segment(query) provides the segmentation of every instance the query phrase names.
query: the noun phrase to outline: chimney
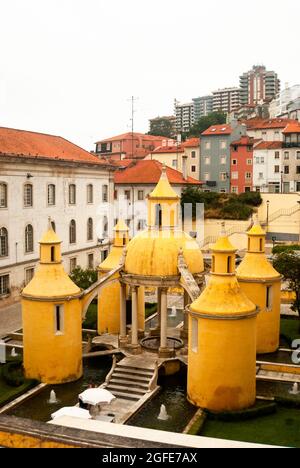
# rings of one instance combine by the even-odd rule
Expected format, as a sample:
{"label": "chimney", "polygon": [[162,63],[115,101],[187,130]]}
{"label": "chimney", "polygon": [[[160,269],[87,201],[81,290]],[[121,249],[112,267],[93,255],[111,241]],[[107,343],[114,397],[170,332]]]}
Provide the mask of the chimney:
{"label": "chimney", "polygon": [[187,180],[187,161],[188,157],[185,153],[182,157],[182,169],[183,179],[186,180]]}

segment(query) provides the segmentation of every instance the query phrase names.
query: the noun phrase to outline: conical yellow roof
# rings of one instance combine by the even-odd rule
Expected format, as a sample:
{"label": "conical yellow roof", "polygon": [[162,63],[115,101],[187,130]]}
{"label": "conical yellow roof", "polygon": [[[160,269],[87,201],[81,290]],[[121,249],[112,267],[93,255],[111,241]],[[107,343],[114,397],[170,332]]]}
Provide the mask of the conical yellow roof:
{"label": "conical yellow roof", "polygon": [[127,225],[124,221],[123,219],[120,219],[116,225],[113,230],[116,232],[125,232],[129,231],[129,229]]}
{"label": "conical yellow roof", "polygon": [[149,195],[149,199],[172,199],[177,200],[180,198],[179,197],[170,184],[170,183],[167,176],[166,170],[166,166],[164,165],[163,167],[161,176],[159,181],[155,188]]}
{"label": "conical yellow roof", "polygon": [[[275,279],[279,279],[281,276],[267,259],[265,252],[256,252],[248,251],[243,260],[237,269],[237,275],[238,279],[265,280]],[[256,220],[252,228],[247,233],[249,238],[257,236],[265,238],[266,234],[257,219]]]}
{"label": "conical yellow roof", "polygon": [[237,250],[231,243],[225,231],[225,223],[222,223],[222,231],[220,236],[216,243],[212,246],[211,250],[214,252],[229,252],[233,253]]}
{"label": "conical yellow roof", "polygon": [[39,242],[41,244],[60,244],[61,242],[60,238],[58,236],[53,229],[51,225],[50,224],[49,228],[45,234],[44,234]]}

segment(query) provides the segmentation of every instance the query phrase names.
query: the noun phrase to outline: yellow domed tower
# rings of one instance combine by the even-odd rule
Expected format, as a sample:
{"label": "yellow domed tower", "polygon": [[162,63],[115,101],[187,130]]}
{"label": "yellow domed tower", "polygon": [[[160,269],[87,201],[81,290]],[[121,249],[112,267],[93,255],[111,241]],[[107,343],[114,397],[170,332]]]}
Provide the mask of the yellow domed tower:
{"label": "yellow domed tower", "polygon": [[40,242],[40,263],[32,281],[23,289],[22,296],[23,338],[24,350],[24,365],[26,377],[38,380],[48,384],[60,384],[75,381],[82,376],[82,310],[80,298],[82,292],[71,280],[63,268],[61,253],[61,241],[53,230],[49,221],[49,229]]}
{"label": "yellow domed tower", "polygon": [[[118,281],[109,284],[102,289],[101,290],[98,296],[98,333],[101,334],[105,333],[116,334],[120,334],[120,301],[121,287]],[[114,229],[115,234],[114,239],[114,244],[111,251],[108,256],[100,265],[98,269],[100,278],[119,266],[124,251],[129,241],[129,229],[123,220],[119,220]],[[144,329],[145,314],[144,303],[144,290],[140,289],[138,297],[139,307],[139,328]],[[119,278],[119,272],[111,279],[113,280]]]}
{"label": "yellow domed tower", "polygon": [[[132,308],[131,348],[139,350],[137,327],[137,310],[136,306],[138,290],[142,287],[154,288],[157,292],[158,310],[158,326],[155,332],[160,341],[159,352],[160,357],[169,357],[174,355],[174,349],[168,339],[168,318],[167,311],[168,307],[167,296],[169,291],[182,285],[182,278],[179,268],[179,257],[183,255],[186,269],[198,285],[203,284],[204,263],[202,253],[197,242],[179,228],[178,223],[180,198],[172,187],[168,179],[166,166],[163,166],[161,177],[155,188],[148,197],[148,221],[146,230],[135,236],[128,244],[124,271],[121,275],[123,283],[130,287],[133,299]],[[125,334],[125,313],[121,314],[121,329]]]}
{"label": "yellow domed tower", "polygon": [[281,281],[281,276],[273,267],[266,257],[265,252],[265,242],[266,234],[257,220],[252,228],[248,233],[248,250],[244,259],[237,270],[237,277],[242,289],[249,298],[259,307],[260,311],[257,318],[257,353],[259,354],[275,352],[279,346],[280,331]]}
{"label": "yellow domed tower", "polygon": [[217,412],[242,410],[251,406],[255,403],[256,395],[256,319],[257,311],[256,307],[241,290],[235,275],[235,256],[236,250],[230,242],[224,231],[219,239],[212,249],[212,270],[209,284],[197,300],[190,306],[189,313],[188,393],[188,400],[195,405],[202,408]]}

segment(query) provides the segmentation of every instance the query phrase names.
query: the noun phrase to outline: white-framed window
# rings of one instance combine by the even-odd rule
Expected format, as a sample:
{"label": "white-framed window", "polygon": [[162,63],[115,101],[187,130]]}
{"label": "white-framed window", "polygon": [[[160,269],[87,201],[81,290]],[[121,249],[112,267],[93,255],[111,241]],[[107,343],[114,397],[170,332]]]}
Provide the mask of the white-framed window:
{"label": "white-framed window", "polygon": [[260,163],[263,164],[265,163],[265,158],[263,157],[260,158]]}
{"label": "white-framed window", "polygon": [[237,194],[238,192],[238,187],[236,186],[232,186],[231,191],[233,193]]}
{"label": "white-framed window", "polygon": [[77,265],[77,258],[75,257],[72,258],[71,257],[69,262],[70,266],[70,273],[71,273],[76,269]]}
{"label": "white-framed window", "polygon": [[7,184],[3,182],[1,182],[0,185],[0,209],[3,208],[7,208]]}
{"label": "white-framed window", "polygon": [[9,289],[9,275],[7,274],[0,276],[0,296],[3,296],[9,294],[10,290]]}
{"label": "white-framed window", "polygon": [[92,241],[94,236],[93,229],[93,220],[92,218],[88,218],[87,223],[87,241]]}
{"label": "white-framed window", "polygon": [[210,165],[211,161],[211,160],[210,156],[206,156],[205,159],[205,165]]}
{"label": "white-framed window", "polygon": [[69,243],[71,244],[75,244],[76,242],[76,224],[75,220],[71,220],[70,222],[69,229]]}
{"label": "white-framed window", "polygon": [[89,269],[94,269],[94,255],[93,253],[89,253],[87,257],[88,270]]}
{"label": "white-framed window", "polygon": [[1,227],[3,228],[0,228],[0,257],[7,257],[9,253],[8,240],[8,231],[5,227]]}
{"label": "white-framed window", "polygon": [[297,151],[296,154],[296,159],[299,160],[300,160],[300,151]]}
{"label": "white-framed window", "polygon": [[32,184],[28,184],[28,183],[24,185],[24,207],[32,207],[33,205],[33,188]]}
{"label": "white-framed window", "polygon": [[196,151],[192,151],[191,154],[191,158],[196,158]]}
{"label": "white-framed window", "polygon": [[76,203],[76,185],[74,184],[70,184],[69,187],[69,204],[71,205],[75,205]]}
{"label": "white-framed window", "polygon": [[212,142],[208,141],[205,143],[205,149],[209,150],[210,148],[211,150],[211,143]]}
{"label": "white-framed window", "polygon": [[34,276],[35,268],[33,267],[29,267],[31,268],[26,268],[25,271],[25,285],[28,285],[33,278]]}
{"label": "white-framed window", "polygon": [[222,181],[226,181],[227,179],[227,173],[223,172],[220,172],[220,180]]}
{"label": "white-framed window", "polygon": [[245,175],[245,180],[251,180],[252,176],[251,172],[246,172]]}
{"label": "white-framed window", "polygon": [[238,162],[237,163],[237,159],[233,159],[232,161],[232,165],[236,166]]}
{"label": "white-framed window", "polygon": [[198,353],[199,347],[199,336],[198,323],[198,319],[194,318],[192,318],[192,322],[191,339],[191,344],[192,352],[194,353]]}
{"label": "white-framed window", "polygon": [[274,173],[279,173],[280,171],[280,166],[279,165],[275,165],[274,168]]}
{"label": "white-framed window", "polygon": [[220,144],[220,149],[226,149],[227,147],[227,145],[226,141],[221,141]]}
{"label": "white-framed window", "polygon": [[252,159],[247,159],[247,163],[246,161],[247,165],[252,165]]}
{"label": "white-framed window", "polygon": [[286,151],[284,153],[284,160],[289,160],[289,153],[290,152]]}
{"label": "white-framed window", "polygon": [[33,226],[29,224],[29,225],[26,226],[25,231],[25,253],[32,253],[34,250],[34,239],[33,230]]}
{"label": "white-framed window", "polygon": [[233,172],[232,173],[232,178],[233,180],[237,180],[239,177],[239,172],[235,171]]}
{"label": "white-framed window", "polygon": [[47,197],[48,205],[50,206],[54,206],[56,203],[56,188],[54,184],[50,184],[49,183],[47,192]]}
{"label": "white-framed window", "polygon": [[124,194],[125,200],[130,201],[131,199],[131,191],[129,190],[124,190]]}
{"label": "white-framed window", "polygon": [[222,165],[226,164],[226,156],[221,156],[220,159],[220,164]]}
{"label": "white-framed window", "polygon": [[275,151],[275,159],[280,159],[280,152],[279,151]]}
{"label": "white-framed window", "polygon": [[210,179],[210,173],[206,173],[208,172],[204,173],[204,179],[205,181],[209,181]]}
{"label": "white-framed window", "polygon": [[62,335],[64,331],[64,305],[54,305],[54,331],[55,335]]}
{"label": "white-framed window", "polygon": [[108,185],[103,185],[102,188],[102,200],[104,203],[108,202]]}
{"label": "white-framed window", "polygon": [[142,190],[138,190],[138,201],[143,201],[144,199],[144,191]]}
{"label": "white-framed window", "polygon": [[196,167],[197,166],[193,165],[191,167],[191,172],[194,173],[196,172]]}
{"label": "white-framed window", "polygon": [[259,179],[263,179],[264,178],[264,174],[263,173],[259,173]]}
{"label": "white-framed window", "polygon": [[92,184],[88,184],[87,187],[87,204],[93,204],[94,200],[92,199],[94,198],[93,195],[93,186]]}

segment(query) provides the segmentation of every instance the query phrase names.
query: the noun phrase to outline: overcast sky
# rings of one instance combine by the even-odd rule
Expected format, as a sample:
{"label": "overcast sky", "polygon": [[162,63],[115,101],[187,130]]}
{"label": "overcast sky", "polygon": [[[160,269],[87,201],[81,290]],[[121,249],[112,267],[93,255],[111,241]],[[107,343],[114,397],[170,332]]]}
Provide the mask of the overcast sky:
{"label": "overcast sky", "polygon": [[300,84],[300,41],[299,30],[300,2],[296,0],[250,0],[217,0],[209,2],[196,0],[0,0],[0,126],[4,126],[59,134],[90,150],[97,140],[130,130],[130,96],[136,96],[135,131],[148,132],[148,119],[160,115],[172,115],[174,98],[183,102],[221,87],[238,85],[240,73],[250,70],[253,64],[264,63],[269,69],[277,71],[283,83]]}

